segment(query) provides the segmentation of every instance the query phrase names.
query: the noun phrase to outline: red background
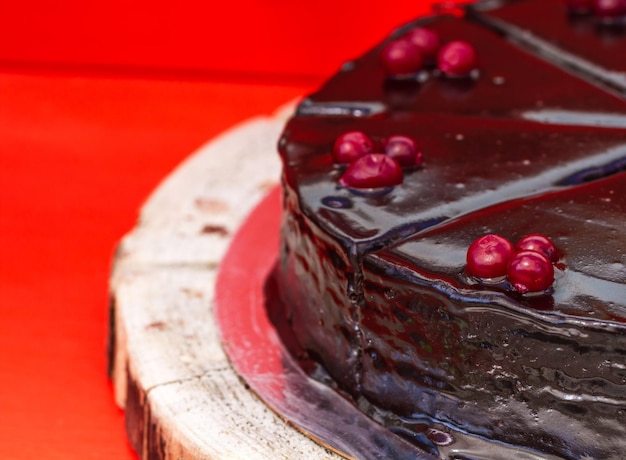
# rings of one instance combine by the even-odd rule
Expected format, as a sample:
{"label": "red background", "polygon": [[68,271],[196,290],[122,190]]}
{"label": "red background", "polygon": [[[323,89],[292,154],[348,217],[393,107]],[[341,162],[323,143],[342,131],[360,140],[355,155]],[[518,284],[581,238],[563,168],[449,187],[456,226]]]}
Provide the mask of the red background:
{"label": "red background", "polygon": [[0,459],[135,459],[126,439],[122,411],[114,405],[111,385],[106,374],[107,284],[112,253],[117,241],[133,227],[139,207],[149,194],[174,167],[199,146],[233,124],[257,114],[272,112],[276,107],[314,89],[346,59],[360,54],[399,24],[428,11],[429,1],[333,1],[299,2],[280,0],[214,3],[191,0],[86,2],[74,0],[7,2],[0,9]]}

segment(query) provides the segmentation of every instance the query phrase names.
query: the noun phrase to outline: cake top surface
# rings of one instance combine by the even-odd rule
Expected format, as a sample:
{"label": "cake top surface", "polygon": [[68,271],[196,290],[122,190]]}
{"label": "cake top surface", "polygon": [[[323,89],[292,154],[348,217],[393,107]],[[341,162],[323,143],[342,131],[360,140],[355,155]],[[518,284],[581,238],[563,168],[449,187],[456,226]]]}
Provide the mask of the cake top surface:
{"label": "cake top surface", "polygon": [[[294,120],[288,129],[294,130],[286,149],[289,159],[291,180],[297,181],[306,212],[314,213],[319,223],[338,237],[358,244],[366,251],[384,242],[397,240],[468,213],[506,201],[572,187],[586,180],[585,173],[591,175],[598,168],[606,167],[608,173],[623,167],[619,160],[626,157],[626,129],[606,129],[576,126],[554,126],[517,120],[468,118],[440,114],[434,115],[423,114],[397,118],[391,115],[354,119],[303,118]],[[343,132],[355,129],[368,133],[372,138],[381,139],[392,134],[403,134],[417,139],[426,157],[422,168],[406,172],[403,183],[389,191],[357,192],[336,186],[341,170],[332,164],[330,152],[333,140]],[[476,161],[466,161],[470,156]]]}
{"label": "cake top surface", "polygon": [[626,60],[617,58],[624,55],[626,46],[626,35],[621,24],[602,23],[597,16],[569,11],[564,14],[565,2],[537,0],[502,2],[478,2],[472,10],[482,22],[529,44],[538,52],[558,60],[560,64],[580,70],[609,85],[622,94],[626,96]]}
{"label": "cake top surface", "polygon": [[[626,196],[626,180],[618,174],[602,180],[563,190],[558,190],[538,196],[509,201],[465,215],[440,227],[432,229],[398,245],[369,256],[376,263],[384,262],[412,272],[407,278],[414,276],[427,276],[433,282],[439,284],[452,295],[474,297],[478,306],[481,302],[510,307],[530,307],[532,311],[557,313],[572,318],[574,324],[583,318],[598,320],[598,327],[606,327],[605,320],[626,323],[626,251],[624,229],[626,218],[626,203],[621,197]],[[527,296],[516,295],[504,281],[494,283],[481,299],[479,293],[484,290],[484,285],[471,280],[464,269],[467,249],[476,237],[486,233],[495,233],[516,241],[526,235],[536,233],[550,236],[559,253],[554,285],[551,295]]]}
{"label": "cake top surface", "polygon": [[[594,21],[594,29],[576,30],[578,21],[592,21],[587,17],[573,18],[561,0],[526,1],[480,2],[464,17],[442,15],[426,18],[398,29],[389,39],[343,69],[303,103],[287,127],[280,144],[286,184],[298,194],[301,211],[354,256],[375,263],[393,263],[436,272],[441,282],[456,289],[480,290],[462,274],[467,247],[479,235],[496,231],[514,240],[528,233],[543,233],[554,240],[561,253],[554,294],[543,298],[513,298],[515,305],[531,306],[538,311],[547,309],[580,318],[626,322],[626,208],[622,198],[626,192],[626,92],[622,92],[618,79],[604,80],[594,73],[600,67],[620,78],[626,53],[626,32],[623,26],[605,30]],[[377,144],[390,135],[401,134],[416,140],[425,158],[422,167],[404,169],[402,184],[383,189],[357,190],[338,185],[345,166],[333,163],[332,146],[336,138],[347,131],[363,131]],[[444,43],[459,39],[472,44],[479,54],[479,73],[469,78],[445,78],[430,68],[408,79],[388,79],[379,60],[385,45],[417,26],[435,31]],[[508,305],[512,298],[503,291],[500,302]],[[554,58],[554,49],[567,58]],[[541,9],[540,19],[530,17]],[[494,285],[493,292],[507,290]]]}
{"label": "cake top surface", "polygon": [[[441,15],[423,19],[400,29],[374,49],[355,61],[346,63],[341,71],[334,76],[302,105],[301,113],[324,113],[324,107],[330,115],[333,109],[352,106],[372,112],[451,113],[459,115],[481,117],[509,117],[534,119],[535,114],[542,114],[545,122],[561,123],[557,112],[581,114],[577,124],[594,123],[583,115],[608,114],[618,115],[623,127],[626,108],[624,97],[617,93],[601,90],[589,80],[572,75],[567,67],[557,66],[535,55],[531,51],[501,37],[499,31],[465,19],[446,15]],[[387,79],[379,59],[384,46],[416,25],[424,26],[436,32],[443,42],[462,40],[472,44],[479,54],[480,79],[443,79],[425,75],[423,81],[395,81]]]}

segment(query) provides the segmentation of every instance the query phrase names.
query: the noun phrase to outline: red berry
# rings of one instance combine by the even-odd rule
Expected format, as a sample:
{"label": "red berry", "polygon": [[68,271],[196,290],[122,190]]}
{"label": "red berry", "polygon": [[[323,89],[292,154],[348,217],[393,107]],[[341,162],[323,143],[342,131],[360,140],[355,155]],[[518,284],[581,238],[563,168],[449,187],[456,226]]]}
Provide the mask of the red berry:
{"label": "red berry", "polygon": [[417,27],[410,30],[405,36],[406,39],[416,45],[421,52],[424,59],[430,61],[435,59],[441,46],[441,42],[437,33],[429,29],[422,27]]}
{"label": "red berry", "polygon": [[552,284],[554,280],[554,269],[550,260],[541,253],[533,251],[520,251],[514,255],[509,264],[507,272],[507,277],[516,290],[522,293],[531,292],[539,292],[548,289]]}
{"label": "red berry", "polygon": [[391,42],[383,48],[381,55],[381,62],[386,73],[391,76],[403,76],[413,74],[421,70],[423,63],[423,57],[418,47],[407,39],[399,39]]}
{"label": "red berry", "polygon": [[393,135],[386,138],[383,142],[385,153],[390,157],[395,159],[401,166],[406,167],[420,166],[423,161],[423,155],[416,142],[411,137],[400,135]]}
{"label": "red berry", "polygon": [[621,16],[626,14],[626,0],[595,0],[594,7],[595,13],[599,16],[605,19],[613,19]]}
{"label": "red berry", "polygon": [[337,138],[333,146],[333,158],[336,163],[350,163],[363,156],[373,151],[374,147],[372,142],[367,135],[359,131],[351,131],[343,134]]}
{"label": "red berry", "polygon": [[478,57],[476,51],[469,43],[462,41],[454,41],[444,46],[440,51],[438,55],[438,67],[445,75],[455,77],[461,77],[466,76],[478,67]]}
{"label": "red berry", "polygon": [[543,235],[539,234],[531,234],[525,236],[518,241],[515,247],[515,251],[524,251],[526,250],[538,252],[545,256],[552,262],[556,262],[557,258],[557,251],[552,241]]}
{"label": "red berry", "polygon": [[382,153],[372,153],[364,156],[351,163],[340,179],[339,184],[345,187],[358,188],[372,188],[387,187],[399,184],[403,181],[403,174],[402,169],[398,162],[392,158]]}
{"label": "red berry", "polygon": [[465,16],[466,12],[466,8],[457,0],[441,0],[443,1],[432,2],[432,11],[439,15],[449,15],[459,17]]}
{"label": "red berry", "polygon": [[470,275],[481,278],[496,278],[506,275],[508,264],[514,252],[513,245],[505,238],[496,234],[487,234],[475,240],[469,247],[466,258],[467,264],[467,270]]}

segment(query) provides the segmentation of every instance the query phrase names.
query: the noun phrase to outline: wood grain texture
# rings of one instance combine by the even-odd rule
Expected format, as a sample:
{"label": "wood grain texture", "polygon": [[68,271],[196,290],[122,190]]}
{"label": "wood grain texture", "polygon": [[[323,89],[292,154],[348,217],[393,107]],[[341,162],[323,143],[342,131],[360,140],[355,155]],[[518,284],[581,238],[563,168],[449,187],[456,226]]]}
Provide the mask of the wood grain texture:
{"label": "wood grain texture", "polygon": [[142,459],[323,459],[340,458],[293,428],[267,407],[251,392],[231,367],[221,346],[212,310],[217,267],[239,225],[270,188],[277,184],[280,172],[276,144],[286,119],[291,110],[291,106],[279,110],[273,117],[258,117],[235,127],[199,150],[162,183],[143,207],[136,228],[121,241],[115,259],[110,283],[111,299],[111,371],[117,404],[125,408],[127,431],[132,445]]}

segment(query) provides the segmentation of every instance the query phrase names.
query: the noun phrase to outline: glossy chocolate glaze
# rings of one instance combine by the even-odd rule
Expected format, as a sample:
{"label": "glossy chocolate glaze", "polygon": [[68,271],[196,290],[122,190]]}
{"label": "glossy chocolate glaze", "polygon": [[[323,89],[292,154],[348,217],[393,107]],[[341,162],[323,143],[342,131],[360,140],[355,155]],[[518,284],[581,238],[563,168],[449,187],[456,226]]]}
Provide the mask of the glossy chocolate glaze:
{"label": "glossy chocolate glaze", "polygon": [[[576,459],[585,452],[593,458],[611,458],[624,449],[626,436],[626,373],[624,362],[626,351],[626,252],[625,241],[626,203],[617,197],[626,194],[625,173],[599,181],[529,199],[515,200],[470,214],[398,245],[369,256],[364,261],[364,302],[360,327],[364,346],[361,390],[368,400],[408,417],[419,412],[485,436],[523,445],[528,437],[542,440],[542,450]],[[562,254],[556,280],[550,293],[522,296],[505,283],[485,284],[465,274],[465,250],[477,235],[493,232],[514,240],[533,232],[550,235]],[[575,436],[563,429],[576,426]],[[600,432],[604,442],[594,441]],[[393,401],[404,401],[398,407]]]}
{"label": "glossy chocolate glaze", "polygon": [[[301,195],[300,204],[307,215],[315,216],[315,221],[325,230],[345,239],[345,245],[357,244],[360,251],[367,251],[426,228],[503,201],[530,196],[568,187],[569,182],[580,180],[574,177],[604,166],[618,170],[626,167],[619,162],[626,157],[626,130],[576,126],[556,126],[513,119],[477,118],[438,114],[431,115],[410,113],[403,116],[392,113],[365,118],[294,118],[287,127],[285,151],[289,164],[285,179]],[[359,193],[338,187],[337,182],[343,169],[332,164],[331,151],[332,142],[341,132],[360,129],[378,141],[391,134],[405,134],[417,140],[422,147],[425,159],[423,168],[405,171],[404,183],[385,193]]]}
{"label": "glossy chocolate glaze", "polygon": [[590,11],[583,13],[577,13],[568,8],[565,1],[525,0],[510,0],[508,1],[481,1],[469,9],[475,19],[506,34],[522,46],[530,49],[559,65],[592,78],[621,94],[626,96],[626,60],[617,56],[623,56],[626,45],[626,16],[608,23]]}
{"label": "glossy chocolate glaze", "polygon": [[[626,191],[626,100],[590,75],[566,72],[561,65],[538,58],[473,19],[438,16],[422,21],[447,40],[464,39],[475,45],[481,58],[480,75],[473,79],[445,80],[432,71],[405,81],[386,81],[377,61],[381,46],[349,65],[301,105],[297,115],[288,124],[280,143],[285,193],[281,259],[277,277],[288,320],[301,347],[326,371],[334,383],[369,415],[408,437],[417,439],[427,424],[440,423],[452,430],[536,451],[536,458],[621,458],[626,448]],[[542,233],[553,239],[560,253],[555,284],[547,293],[522,296],[503,281],[489,285],[464,273],[465,250],[476,237],[494,231],[514,240],[528,233]],[[332,164],[331,147],[336,136],[357,128],[378,141],[391,134],[411,135],[423,146],[425,166],[405,172],[404,183],[391,189],[355,192],[336,185],[343,168]],[[431,446],[433,454],[453,457],[454,447]],[[476,458],[511,458],[508,453]]]}
{"label": "glossy chocolate glaze", "polygon": [[[426,71],[411,81],[386,81],[379,57],[381,50],[391,38],[356,61],[348,63],[301,106],[301,113],[307,113],[316,108],[335,107],[345,103],[359,104],[367,108],[370,104],[373,110],[392,109],[399,117],[406,112],[433,114],[441,113],[480,117],[509,117],[520,118],[529,117],[536,112],[548,114],[560,111],[584,114],[618,114],[622,116],[621,122],[624,127],[624,99],[610,92],[598,91],[595,86],[580,78],[571,78],[569,72],[534,55],[514,43],[500,39],[499,33],[478,23],[449,16],[439,16],[422,21],[425,25],[437,32],[443,41],[464,40],[472,44],[478,51],[480,66],[480,77],[473,79],[442,79]],[[400,28],[392,37],[398,37],[411,26]],[[550,3],[556,0],[544,0]]]}

